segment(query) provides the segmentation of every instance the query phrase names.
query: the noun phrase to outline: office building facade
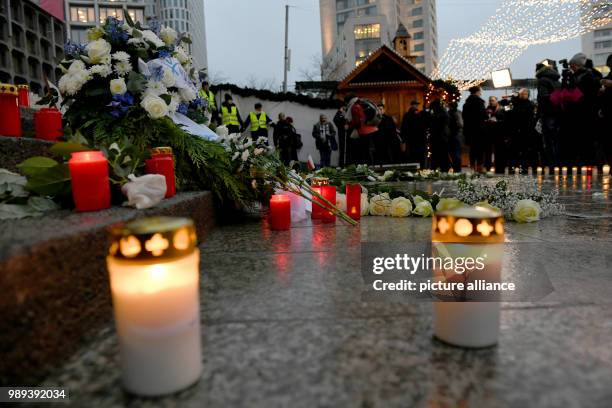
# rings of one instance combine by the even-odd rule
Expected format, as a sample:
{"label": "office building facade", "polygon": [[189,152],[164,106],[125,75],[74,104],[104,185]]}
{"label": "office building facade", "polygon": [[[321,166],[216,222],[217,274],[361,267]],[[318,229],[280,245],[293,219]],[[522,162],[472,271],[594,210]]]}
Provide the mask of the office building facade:
{"label": "office building facade", "polygon": [[343,78],[381,45],[390,45],[401,22],[405,26],[411,37],[411,48],[410,53],[416,57],[414,65],[424,73],[429,74],[437,67],[437,30],[435,0],[320,0],[321,29],[322,37],[322,75],[325,80],[339,80]]}

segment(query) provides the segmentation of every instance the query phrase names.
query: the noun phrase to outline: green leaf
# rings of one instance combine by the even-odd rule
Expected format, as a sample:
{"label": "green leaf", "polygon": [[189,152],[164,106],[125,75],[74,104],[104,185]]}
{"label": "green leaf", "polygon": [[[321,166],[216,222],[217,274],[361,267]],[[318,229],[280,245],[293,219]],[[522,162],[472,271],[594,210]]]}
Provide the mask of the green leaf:
{"label": "green leaf", "polygon": [[68,142],[58,142],[53,145],[49,150],[54,156],[61,157],[65,159],[69,159],[72,153],[75,152],[86,151],[90,149],[88,147],[78,143]]}
{"label": "green leaf", "polygon": [[34,210],[42,212],[56,210],[60,208],[53,200],[47,198],[34,196],[29,198],[28,205]]}
{"label": "green leaf", "polygon": [[145,88],[147,81],[145,76],[136,72],[132,71],[128,77],[127,88],[129,92],[136,93],[141,93]]}
{"label": "green leaf", "polygon": [[106,88],[95,88],[93,89],[88,89],[84,92],[87,97],[98,97],[108,95],[110,95],[110,90]]}
{"label": "green leaf", "polygon": [[142,32],[140,30],[134,29],[132,32],[132,37],[135,38],[142,38]]}
{"label": "green leaf", "polygon": [[27,205],[7,204],[0,204],[0,220],[13,219],[22,219],[22,218],[39,216],[43,215]]}
{"label": "green leaf", "polygon": [[0,184],[6,183],[9,184],[18,184],[23,186],[26,184],[27,180],[26,178],[19,174],[11,172],[8,170],[4,169],[0,169]]}
{"label": "green leaf", "polygon": [[65,195],[70,191],[70,179],[71,181],[68,165],[64,164],[59,164],[54,167],[49,168],[45,171],[37,174],[29,178],[26,188],[29,191],[34,192],[40,195],[53,197]]}
{"label": "green leaf", "polygon": [[129,13],[123,13],[124,15],[125,20],[129,27],[134,27],[134,22],[130,16]]}
{"label": "green leaf", "polygon": [[50,158],[37,156],[27,159],[18,165],[17,166],[24,175],[30,176],[34,176],[38,174],[43,173],[48,170],[58,165],[58,162]]}

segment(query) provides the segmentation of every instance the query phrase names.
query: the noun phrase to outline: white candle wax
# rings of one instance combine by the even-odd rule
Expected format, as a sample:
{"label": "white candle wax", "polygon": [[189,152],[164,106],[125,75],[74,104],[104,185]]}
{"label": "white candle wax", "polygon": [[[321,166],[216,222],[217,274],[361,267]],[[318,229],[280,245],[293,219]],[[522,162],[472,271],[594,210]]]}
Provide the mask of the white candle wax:
{"label": "white candle wax", "polygon": [[196,248],[193,253],[175,260],[152,261],[144,263],[118,259],[109,256],[107,260],[110,276],[116,326],[119,339],[123,383],[127,390],[138,395],[151,396],[173,393],[189,386],[198,380],[202,371],[199,302],[199,252]]}
{"label": "white candle wax", "polygon": [[577,176],[578,172],[578,168],[576,167],[572,167],[572,174],[573,176]]}
{"label": "white candle wax", "polygon": [[563,176],[567,176],[568,175],[568,171],[567,167],[563,167],[562,170],[562,174]]}
{"label": "white candle wax", "polygon": [[606,164],[606,165],[603,166],[602,171],[604,176],[609,176],[610,174],[610,166]]}
{"label": "white candle wax", "polygon": [[554,167],[554,175],[557,176],[560,174],[560,170],[559,167]]}
{"label": "white candle wax", "polygon": [[543,172],[543,171],[542,167],[537,167],[536,171],[538,176],[541,176]]}
{"label": "white candle wax", "polygon": [[550,169],[547,165],[545,168],[544,166],[544,174],[545,176],[549,176],[550,174]]}
{"label": "white candle wax", "polygon": [[520,173],[520,168],[516,167],[515,167],[514,171],[515,175],[519,175]]}
{"label": "white candle wax", "polygon": [[533,175],[533,172],[532,167],[528,167],[527,173],[529,176]]}

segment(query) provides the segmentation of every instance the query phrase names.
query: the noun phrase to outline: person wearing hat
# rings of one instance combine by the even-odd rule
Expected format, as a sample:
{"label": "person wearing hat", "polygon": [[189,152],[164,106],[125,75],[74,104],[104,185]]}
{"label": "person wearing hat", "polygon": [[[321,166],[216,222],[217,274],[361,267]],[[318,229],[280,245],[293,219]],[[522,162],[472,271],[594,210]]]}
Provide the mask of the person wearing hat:
{"label": "person wearing hat", "polygon": [[268,128],[272,121],[262,109],[262,104],[258,102],[254,106],[255,111],[251,111],[244,124],[243,130],[246,130],[250,125],[250,131],[252,139],[255,140],[260,137],[268,138]]}
{"label": "person wearing hat", "polygon": [[221,108],[221,123],[227,127],[229,134],[240,133],[243,126],[243,122],[237,107],[234,103],[231,94],[225,94],[224,99]]}
{"label": "person wearing hat", "polygon": [[199,97],[206,101],[208,106],[208,109],[212,116],[211,120],[215,121],[217,120],[218,112],[215,95],[209,88],[209,81],[203,81],[199,93]]}
{"label": "person wearing hat", "polygon": [[402,154],[409,162],[419,163],[422,168],[425,164],[425,151],[426,143],[425,128],[426,124],[423,112],[419,110],[420,103],[416,100],[413,100],[408,111],[403,116],[400,130],[400,134],[402,145],[400,148]]}

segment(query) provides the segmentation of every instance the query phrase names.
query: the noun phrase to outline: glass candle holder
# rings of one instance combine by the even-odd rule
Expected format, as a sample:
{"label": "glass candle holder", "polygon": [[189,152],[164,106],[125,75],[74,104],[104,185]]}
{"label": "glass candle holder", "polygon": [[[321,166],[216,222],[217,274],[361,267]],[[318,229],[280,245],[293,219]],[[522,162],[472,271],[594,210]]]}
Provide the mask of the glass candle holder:
{"label": "glass candle holder", "polygon": [[270,202],[270,215],[269,213],[270,226],[272,230],[286,230],[290,229],[291,223],[291,201],[289,196],[285,195],[272,195]]}
{"label": "glass candle holder", "polygon": [[346,198],[347,212],[349,216],[354,220],[359,221],[361,216],[361,184],[346,184]]}
{"label": "glass candle holder", "polygon": [[[318,197],[313,197],[311,216],[311,219],[318,220],[322,219],[324,209],[322,206],[316,203],[323,203]],[[314,191],[319,194],[322,194],[322,187],[329,185],[329,179],[321,177],[315,177],[311,179],[311,186]]]}
{"label": "glass candle holder", "polygon": [[[476,285],[482,281],[494,283],[501,282],[504,234],[504,220],[501,213],[482,207],[463,207],[452,210],[436,213],[432,220],[432,256],[446,260],[435,265],[433,270],[434,281],[453,282],[462,282],[466,287],[471,284]],[[462,347],[477,348],[495,345],[498,341],[500,314],[499,293],[449,291],[434,293],[440,301],[434,302],[434,335],[439,339],[449,344]],[[475,259],[476,264],[481,263],[482,268],[475,267],[469,270],[451,269],[445,269],[449,258],[453,260],[452,265],[458,265],[457,259]]]}
{"label": "glass candle holder", "polygon": [[141,219],[111,228],[109,253],[107,260],[119,346],[123,385],[128,392],[144,396],[155,396],[173,393],[190,386],[199,380],[202,370],[201,341],[199,303],[199,253],[194,225],[191,220],[182,218],[158,217]]}
{"label": "glass candle holder", "polygon": [[2,114],[2,120],[0,120],[0,135],[12,137],[21,137],[22,135],[21,117],[18,99],[18,89],[15,85],[0,83],[0,111]]}
{"label": "glass candle holder", "polygon": [[108,208],[110,207],[110,185],[108,165],[108,161],[101,151],[85,151],[71,153],[71,158],[68,163],[71,177],[72,193],[75,205],[77,211],[96,211]]}
{"label": "glass candle holder", "polygon": [[165,197],[168,198],[173,197],[176,193],[176,187],[173,152],[171,147],[160,147],[151,149],[151,158],[146,160],[145,161],[145,169],[148,174],[156,174],[163,175],[166,180],[166,186],[167,188]]}

